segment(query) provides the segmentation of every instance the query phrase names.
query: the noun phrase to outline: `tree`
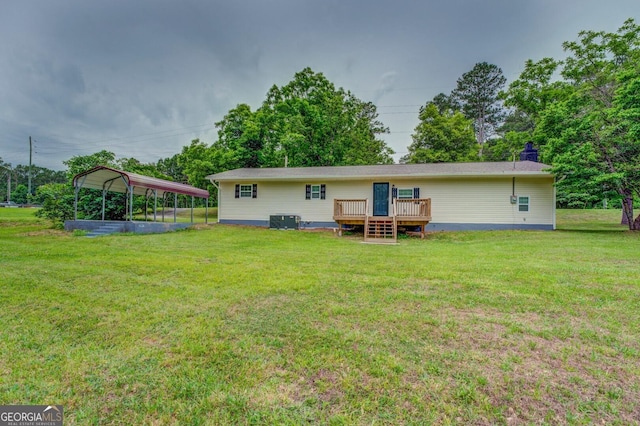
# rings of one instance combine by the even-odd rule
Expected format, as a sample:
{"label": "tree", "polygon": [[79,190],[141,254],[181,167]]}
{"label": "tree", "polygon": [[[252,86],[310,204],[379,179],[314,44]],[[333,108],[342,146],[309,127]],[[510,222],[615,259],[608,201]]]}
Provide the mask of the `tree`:
{"label": "tree", "polygon": [[426,106],[421,108],[419,117],[420,121],[412,136],[413,142],[409,147],[409,153],[400,160],[404,163],[424,163],[472,161],[477,158],[477,146],[474,134],[472,121],[464,117],[461,112],[450,112],[440,113],[438,107],[434,102],[429,102]]}
{"label": "tree", "polygon": [[18,184],[12,193],[11,198],[12,196],[12,201],[18,204],[26,204],[29,202],[28,189],[26,185],[20,184]]}
{"label": "tree", "polygon": [[187,178],[184,174],[183,168],[179,164],[179,158],[180,154],[175,154],[174,156],[163,159],[158,160],[156,167],[159,173],[167,177],[171,180],[177,182],[186,182]]}
{"label": "tree", "polygon": [[466,117],[473,120],[477,143],[481,146],[480,153],[482,155],[482,146],[491,135],[504,117],[503,110],[498,97],[499,92],[506,82],[506,78],[502,75],[502,70],[495,65],[482,62],[476,64],[471,71],[465,73],[457,81],[457,86],[452,93],[451,97],[454,103],[460,104],[463,112]]}
{"label": "tree", "polygon": [[453,113],[461,110],[461,106],[452,95],[447,96],[445,93],[440,93],[435,96],[431,102],[436,106],[440,114]]}
{"label": "tree", "polygon": [[552,103],[543,110],[536,132],[548,141],[544,148],[545,156],[552,161],[554,171],[559,178],[558,187],[568,191],[579,190],[605,197],[615,193],[622,199],[623,214],[631,230],[640,230],[640,216],[633,218],[633,197],[640,197],[640,142],[638,131],[640,92],[640,27],[632,20],[627,20],[616,33],[581,31],[577,41],[564,43],[563,47],[568,54],[562,69],[562,76],[574,89],[568,99]]}
{"label": "tree", "polygon": [[74,194],[73,187],[67,183],[63,184],[57,183],[52,183],[39,186],[36,193],[36,197],[41,200],[42,207],[36,211],[36,216],[48,219],[54,222],[54,226],[62,227],[65,220],[72,220],[74,217]]}
{"label": "tree", "polygon": [[115,154],[112,152],[103,150],[93,154],[81,156],[74,156],[62,163],[67,167],[67,178],[71,181],[75,175],[100,165],[115,168],[118,166],[115,160]]}
{"label": "tree", "polygon": [[379,120],[375,105],[358,99],[351,93],[335,86],[321,73],[315,73],[309,67],[296,74],[291,82],[281,87],[275,85],[269,90],[261,107],[253,113],[247,105],[240,104],[226,115],[223,120],[217,123],[219,140],[213,144],[213,162],[217,172],[238,167],[282,167],[286,165],[296,167],[360,164],[383,164],[392,162],[393,151],[378,137],[389,131]]}
{"label": "tree", "polygon": [[256,168],[264,164],[262,150],[264,146],[264,137],[261,112],[253,113],[249,105],[245,104],[238,104],[234,109],[230,110],[220,122],[215,123],[218,130],[218,141],[214,143],[214,149],[218,151],[216,163],[218,171],[240,168]]}

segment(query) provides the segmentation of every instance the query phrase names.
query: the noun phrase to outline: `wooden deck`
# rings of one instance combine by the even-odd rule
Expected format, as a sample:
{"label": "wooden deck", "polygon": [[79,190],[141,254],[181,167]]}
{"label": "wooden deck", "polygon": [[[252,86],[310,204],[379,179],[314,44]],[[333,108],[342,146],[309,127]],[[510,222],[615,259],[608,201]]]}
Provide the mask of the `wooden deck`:
{"label": "wooden deck", "polygon": [[364,225],[365,241],[388,241],[395,242],[397,238],[397,229],[399,225],[410,225],[421,226],[420,236],[424,238],[425,227],[431,220],[431,198],[425,199],[394,199],[392,205],[392,216],[374,216],[369,213],[369,199],[334,199],[334,213],[333,218],[340,226],[339,234],[341,235],[342,225]]}

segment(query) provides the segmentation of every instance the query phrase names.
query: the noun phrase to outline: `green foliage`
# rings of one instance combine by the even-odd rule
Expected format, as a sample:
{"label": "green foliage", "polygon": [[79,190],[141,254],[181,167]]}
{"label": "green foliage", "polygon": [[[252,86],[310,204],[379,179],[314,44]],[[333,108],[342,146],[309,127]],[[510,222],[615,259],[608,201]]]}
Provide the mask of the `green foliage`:
{"label": "green foliage", "polygon": [[[40,202],[34,196],[38,187],[45,184],[66,182],[66,174],[62,171],[56,171],[34,165],[31,168],[32,197],[28,196],[29,167],[24,165],[19,165],[12,167],[10,163],[5,163],[0,156],[0,200],[6,199],[7,193],[7,186],[9,174],[11,178],[11,195],[12,201],[19,203]],[[14,193],[18,190],[18,195],[18,201],[16,201]],[[21,185],[24,186],[24,190],[17,188]]]}
{"label": "green foliage", "polygon": [[214,144],[214,165],[217,171],[241,167],[281,167],[285,166],[298,167],[362,164],[391,164],[393,152],[378,136],[389,131],[379,120],[375,105],[360,100],[342,88],[337,88],[321,73],[315,73],[309,67],[296,74],[291,82],[282,87],[274,86],[270,89],[261,107],[255,113],[245,104],[239,105],[228,113],[223,120],[217,123],[219,140]]}
{"label": "green foliage", "polygon": [[90,155],[74,156],[62,163],[67,167],[67,177],[70,182],[75,175],[93,168],[97,166],[104,166],[116,168],[118,167],[115,154],[112,152],[104,150]]}
{"label": "green foliage", "polygon": [[[640,79],[640,27],[629,19],[616,33],[585,31],[581,32],[577,41],[563,43],[564,48],[569,53],[561,73],[576,89],[567,100],[557,103],[542,115],[540,131],[550,139],[544,150],[553,163],[554,171],[566,182],[565,186],[573,192],[577,190],[607,198],[613,191],[624,201],[640,196],[640,170],[637,166],[640,160],[640,141],[637,137],[637,126]],[[640,230],[640,214],[634,223],[631,202],[625,202],[624,213],[630,228]]]}
{"label": "green foliage", "polygon": [[495,65],[484,62],[476,64],[469,72],[463,74],[457,81],[457,85],[451,96],[454,103],[461,105],[462,111],[467,118],[473,120],[477,142],[481,145],[494,133],[496,128],[502,121],[504,117],[504,112],[498,96],[500,91],[506,82],[501,69]]}
{"label": "green foliage", "polygon": [[156,164],[156,168],[161,175],[167,176],[169,180],[177,182],[185,182],[189,179],[185,176],[183,168],[179,164],[179,160],[180,154],[175,154],[174,156],[167,158],[158,160]]}
{"label": "green foliage", "polygon": [[29,199],[28,194],[28,189],[27,185],[19,184],[13,191],[11,195],[12,201],[18,204],[24,204],[28,203]]}
{"label": "green foliage", "polygon": [[54,222],[57,226],[61,227],[65,220],[72,220],[74,217],[74,192],[71,184],[63,184],[58,183],[54,184],[46,184],[38,187],[36,196],[41,201],[42,207],[35,213],[39,217],[48,219]]}
{"label": "green foliage", "polygon": [[509,89],[501,95],[506,105],[515,108],[514,113],[523,115],[535,125],[533,130],[526,128],[517,130],[541,148],[542,160],[553,165],[553,171],[558,178],[558,200],[561,205],[576,207],[592,206],[606,199],[620,201],[625,200],[624,216],[631,229],[640,229],[640,215],[634,223],[631,199],[640,196],[640,171],[637,166],[640,162],[640,108],[640,29],[631,18],[615,33],[588,31],[581,31],[576,41],[562,43],[568,56],[562,61],[546,58],[538,62],[528,61],[519,79],[510,84]]}
{"label": "green foliage", "polygon": [[526,143],[531,140],[525,132],[509,131],[501,138],[489,139],[483,147],[482,154],[483,161],[508,161],[519,160],[519,155]]}
{"label": "green foliage", "polygon": [[409,147],[409,152],[400,162],[413,163],[456,162],[471,161],[478,160],[478,147],[475,140],[472,121],[464,117],[462,113],[447,111],[441,114],[438,107],[435,103],[431,102],[420,110],[420,122],[412,136],[413,142]]}
{"label": "green foliage", "polygon": [[253,113],[247,104],[241,104],[229,111],[221,121],[216,123],[218,130],[218,140],[214,145],[216,170],[221,171],[239,168],[256,168],[261,166],[264,162],[264,118],[262,111]]}

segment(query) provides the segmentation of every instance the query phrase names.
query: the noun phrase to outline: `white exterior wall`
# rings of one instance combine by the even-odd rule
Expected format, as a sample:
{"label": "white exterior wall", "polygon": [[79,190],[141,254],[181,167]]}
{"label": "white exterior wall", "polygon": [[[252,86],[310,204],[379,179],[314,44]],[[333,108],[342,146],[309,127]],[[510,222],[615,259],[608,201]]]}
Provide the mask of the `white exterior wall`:
{"label": "white exterior wall", "polygon": [[[302,221],[317,222],[332,222],[334,199],[352,198],[357,199],[370,198],[372,184],[367,182],[345,181],[340,182],[336,181],[319,182],[311,181],[309,182],[245,182],[241,184],[248,184],[257,183],[257,198],[235,198],[235,183],[229,183],[225,182],[220,184],[220,197],[218,214],[219,220],[237,220],[268,221],[270,215],[276,215],[280,214],[300,216]],[[326,184],[326,199],[305,199],[307,184]]]}
{"label": "white exterior wall", "polygon": [[[388,182],[398,188],[420,188],[420,198],[432,198],[432,224],[499,224],[519,226],[544,225],[555,227],[555,193],[553,176],[545,177],[515,177],[515,196],[530,196],[529,212],[518,212],[518,205],[510,202],[513,186],[512,177],[496,178],[480,178],[398,179],[380,179],[364,181],[252,182],[220,182],[219,221],[239,221],[268,223],[270,214],[299,215],[303,222],[316,222],[325,224],[333,222],[333,199],[369,199],[369,215],[372,211],[373,182]],[[326,184],[326,199],[305,200],[305,184]],[[235,183],[250,184],[257,183],[257,198],[235,198]]]}

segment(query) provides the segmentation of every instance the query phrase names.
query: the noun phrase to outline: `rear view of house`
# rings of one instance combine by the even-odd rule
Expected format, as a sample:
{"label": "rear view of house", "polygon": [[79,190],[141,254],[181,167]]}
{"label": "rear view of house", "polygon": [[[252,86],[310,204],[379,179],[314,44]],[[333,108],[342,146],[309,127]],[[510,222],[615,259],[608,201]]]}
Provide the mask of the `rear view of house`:
{"label": "rear view of house", "polygon": [[555,229],[555,199],[554,176],[545,170],[550,166],[530,161],[513,162],[450,163],[294,168],[237,169],[207,176],[218,188],[219,202],[218,219],[220,223],[269,226],[274,217],[290,218],[298,227],[336,227],[347,224],[361,224],[366,225],[376,222],[380,231],[387,225],[393,228],[403,224],[421,226],[422,230],[442,230]]}

